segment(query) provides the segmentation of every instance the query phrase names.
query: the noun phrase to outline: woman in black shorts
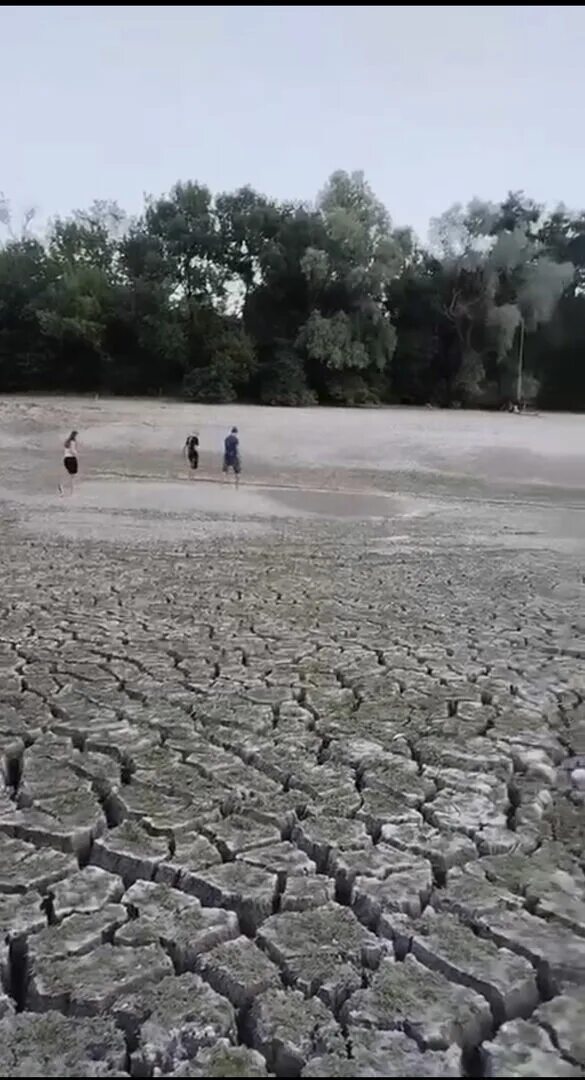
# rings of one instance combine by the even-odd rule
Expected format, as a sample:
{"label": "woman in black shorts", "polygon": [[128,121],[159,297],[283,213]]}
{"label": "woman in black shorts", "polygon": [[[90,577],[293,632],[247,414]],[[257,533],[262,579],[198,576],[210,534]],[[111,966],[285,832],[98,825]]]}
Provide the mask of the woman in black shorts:
{"label": "woman in black shorts", "polygon": [[64,444],[64,456],[63,461],[67,476],[67,483],[66,487],[61,484],[59,488],[61,494],[68,493],[73,495],[74,485],[74,478],[78,472],[78,459],[77,442],[78,432],[74,430],[69,435]]}

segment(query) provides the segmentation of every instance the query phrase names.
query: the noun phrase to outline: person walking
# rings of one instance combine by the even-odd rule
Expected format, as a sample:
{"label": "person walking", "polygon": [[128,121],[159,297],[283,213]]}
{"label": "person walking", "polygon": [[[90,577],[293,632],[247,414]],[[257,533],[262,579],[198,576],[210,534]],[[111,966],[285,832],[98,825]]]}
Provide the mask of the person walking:
{"label": "person walking", "polygon": [[199,437],[197,432],[188,436],[184,448],[184,453],[186,456],[191,470],[194,471],[198,469],[199,461]]}
{"label": "person walking", "polygon": [[223,469],[224,479],[227,480],[230,469],[234,474],[236,487],[239,487],[239,482],[241,471],[241,460],[240,455],[238,431],[237,427],[232,427],[231,431],[225,439],[224,444],[224,450]]}
{"label": "person walking", "polygon": [[61,495],[66,494],[72,495],[74,490],[74,479],[78,472],[78,453],[77,444],[78,432],[73,430],[64,443],[64,452],[63,461],[67,476],[66,484],[59,484],[59,491]]}

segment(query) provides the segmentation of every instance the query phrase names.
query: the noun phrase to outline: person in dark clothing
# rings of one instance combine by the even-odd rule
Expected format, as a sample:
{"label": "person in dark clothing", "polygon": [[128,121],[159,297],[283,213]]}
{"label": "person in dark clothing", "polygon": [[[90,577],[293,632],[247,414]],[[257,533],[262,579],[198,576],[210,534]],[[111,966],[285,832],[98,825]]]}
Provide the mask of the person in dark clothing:
{"label": "person in dark clothing", "polygon": [[232,470],[235,478],[236,487],[239,487],[239,479],[241,471],[241,463],[239,445],[238,431],[237,427],[233,427],[229,435],[225,438],[224,445],[224,451],[223,468],[224,478],[227,479],[229,471]]}
{"label": "person in dark clothing", "polygon": [[197,470],[199,462],[199,438],[197,433],[191,434],[193,435],[188,436],[184,448],[184,452],[187,458],[191,470]]}

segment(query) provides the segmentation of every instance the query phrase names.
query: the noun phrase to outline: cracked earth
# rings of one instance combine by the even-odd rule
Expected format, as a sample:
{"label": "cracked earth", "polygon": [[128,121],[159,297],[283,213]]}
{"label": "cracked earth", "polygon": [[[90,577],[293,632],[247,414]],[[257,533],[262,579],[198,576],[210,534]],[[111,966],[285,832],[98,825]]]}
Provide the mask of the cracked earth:
{"label": "cracked earth", "polygon": [[[0,1076],[585,1076],[585,490],[553,483],[547,492],[485,474],[479,498],[474,482],[405,469],[327,466],[298,460],[290,470],[254,446],[241,492],[215,484],[211,448],[203,458],[202,480],[188,481],[180,464],[185,408],[149,404],[148,434],[126,440],[132,404],[92,406],[62,400],[56,404],[4,403],[0,477]],[[81,429],[82,484],[70,502],[53,496],[62,431]],[[311,412],[315,424],[346,437],[344,413]],[[231,410],[196,411],[204,448],[206,424],[232,424]],[[241,430],[259,425],[264,412],[239,409]],[[152,443],[157,421],[169,446],[157,455]],[[100,435],[107,423],[108,462],[100,465]],[[279,413],[279,423],[305,423],[305,413]]]}

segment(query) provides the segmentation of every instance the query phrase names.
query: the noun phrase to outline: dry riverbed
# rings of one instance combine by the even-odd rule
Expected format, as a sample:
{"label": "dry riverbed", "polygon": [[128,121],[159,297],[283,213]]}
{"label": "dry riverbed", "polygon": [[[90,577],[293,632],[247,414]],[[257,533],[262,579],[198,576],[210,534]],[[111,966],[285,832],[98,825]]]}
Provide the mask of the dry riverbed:
{"label": "dry riverbed", "polygon": [[[522,417],[413,410],[298,410],[198,407],[160,402],[11,398],[0,401],[0,1075],[8,1076],[520,1076],[585,1076],[585,421],[577,417]],[[73,499],[57,496],[62,440],[74,426],[80,430],[81,479]],[[220,481],[221,441],[233,422],[241,429],[245,482],[238,492]],[[200,431],[202,471],[191,480],[181,460],[181,447],[193,427]]]}

